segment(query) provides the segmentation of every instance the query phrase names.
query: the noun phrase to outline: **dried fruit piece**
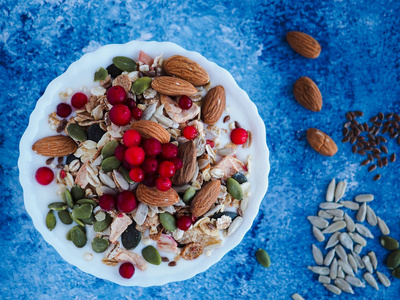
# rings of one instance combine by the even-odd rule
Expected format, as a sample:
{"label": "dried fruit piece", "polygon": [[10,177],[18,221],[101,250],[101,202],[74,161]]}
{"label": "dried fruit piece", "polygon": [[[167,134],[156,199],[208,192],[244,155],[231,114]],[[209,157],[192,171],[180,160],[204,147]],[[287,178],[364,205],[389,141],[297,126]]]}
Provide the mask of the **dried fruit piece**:
{"label": "dried fruit piece", "polygon": [[191,83],[195,86],[201,86],[207,84],[209,81],[209,76],[207,72],[198,64],[192,60],[186,57],[178,55],[174,55],[166,60],[163,64],[163,68],[166,73],[171,76],[175,76],[183,79]]}
{"label": "dried fruit piece", "polygon": [[271,264],[270,258],[267,252],[263,249],[260,249],[256,251],[256,258],[259,263],[266,268],[269,268]]}
{"label": "dried fruit piece", "polygon": [[38,154],[43,156],[54,157],[63,157],[75,152],[77,148],[75,141],[71,138],[67,136],[60,135],[52,136],[43,138],[34,143],[31,149]]}
{"label": "dried fruit piece", "polygon": [[336,143],[327,134],[317,129],[311,128],[307,130],[307,139],[312,148],[319,153],[325,156],[332,156],[336,154],[338,150]]}
{"label": "dried fruit piece", "polygon": [[145,260],[150,263],[156,265],[160,265],[161,263],[161,257],[158,251],[152,246],[146,246],[142,251],[142,255]]}
{"label": "dried fruit piece", "polygon": [[318,112],[322,109],[323,100],[322,102],[322,96],[318,87],[309,77],[300,77],[294,85],[293,89],[293,93],[297,101],[305,108],[311,111]]}
{"label": "dried fruit piece", "polygon": [[182,258],[186,260],[192,260],[198,258],[203,252],[203,247],[200,243],[196,242],[193,242],[188,244],[182,249],[181,256]]}
{"label": "dried fruit piece", "polygon": [[220,85],[218,85],[209,90],[207,94],[204,98],[201,113],[201,118],[203,122],[209,125],[213,125],[218,122],[223,113],[225,109],[226,103],[226,97],[224,88]]}
{"label": "dried fruit piece", "polygon": [[314,59],[318,57],[319,56],[321,51],[321,47],[319,43],[314,38],[309,35],[302,32],[295,31],[291,31],[286,34],[286,39],[289,44],[296,52],[305,57]]}

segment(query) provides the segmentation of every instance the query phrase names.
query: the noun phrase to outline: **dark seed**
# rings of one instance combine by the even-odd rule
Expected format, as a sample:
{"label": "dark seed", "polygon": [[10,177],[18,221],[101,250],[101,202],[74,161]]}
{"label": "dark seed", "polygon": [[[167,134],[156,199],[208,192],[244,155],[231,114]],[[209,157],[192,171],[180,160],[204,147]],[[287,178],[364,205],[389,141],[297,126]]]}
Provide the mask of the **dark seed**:
{"label": "dark seed", "polygon": [[370,146],[370,142],[368,141],[363,141],[364,146]]}
{"label": "dark seed", "polygon": [[65,157],[58,157],[58,164],[61,164],[63,162],[64,158]]}
{"label": "dark seed", "polygon": [[366,155],[366,152],[363,150],[361,149],[356,152],[361,155]]}
{"label": "dark seed", "polygon": [[373,131],[377,128],[374,126],[373,126],[369,128],[368,132],[370,133],[375,132]]}
{"label": "dark seed", "polygon": [[355,130],[355,136],[358,137],[361,133],[361,132],[357,127]]}
{"label": "dark seed", "polygon": [[387,139],[385,137],[381,136],[379,136],[379,140],[384,143],[387,143]]}
{"label": "dark seed", "polygon": [[115,78],[120,75],[121,75],[123,71],[121,70],[113,64],[110,65],[106,68],[109,74],[114,78]]}
{"label": "dark seed", "polygon": [[394,114],[395,113],[389,113],[384,117],[388,120],[392,119],[392,118]]}
{"label": "dark seed", "polygon": [[224,123],[228,122],[230,120],[230,116],[228,115],[224,117],[223,122]]}
{"label": "dark seed", "polygon": [[378,167],[381,168],[383,167],[383,163],[381,159],[380,158],[377,162]]}
{"label": "dark seed", "polygon": [[364,148],[364,144],[360,141],[358,141],[356,145],[358,146],[356,147],[363,149]]}
{"label": "dark seed", "polygon": [[136,228],[136,223],[134,222],[128,226],[126,230],[122,233],[121,237],[121,241],[124,247],[128,250],[135,249],[140,242],[141,240],[141,232],[139,232]]}
{"label": "dark seed", "polygon": [[368,165],[371,161],[368,159],[364,160],[363,160],[360,165],[363,166]]}
{"label": "dark seed", "polygon": [[351,124],[351,122],[346,122],[344,125],[345,128],[348,128]]}
{"label": "dark seed", "polygon": [[98,142],[99,142],[102,137],[106,132],[102,129],[101,128],[99,124],[92,124],[88,129],[88,139],[93,141],[97,143]]}
{"label": "dark seed", "polygon": [[359,117],[363,116],[364,115],[362,111],[354,111],[354,114]]}
{"label": "dark seed", "polygon": [[378,115],[379,120],[381,120],[381,122],[384,118],[384,114],[381,112],[379,112]]}
{"label": "dark seed", "polygon": [[381,132],[381,134],[384,134],[388,132],[389,128],[388,127],[384,127]]}
{"label": "dark seed", "polygon": [[381,143],[380,139],[376,138],[378,139],[375,139],[374,144],[375,142],[375,146],[377,146]]}
{"label": "dark seed", "polygon": [[68,165],[73,161],[79,158],[77,158],[77,157],[72,154],[71,154],[67,156],[66,160],[66,164]]}
{"label": "dark seed", "polygon": [[373,148],[375,149],[372,149],[372,152],[375,154],[376,153],[380,154],[381,152],[381,150],[377,148]]}
{"label": "dark seed", "polygon": [[379,134],[380,130],[380,128],[376,128],[373,133],[374,136],[375,134],[375,136]]}
{"label": "dark seed", "polygon": [[382,159],[383,165],[383,166],[387,166],[388,164],[388,159],[389,158],[385,157]]}
{"label": "dark seed", "polygon": [[376,146],[376,142],[372,141],[371,140],[370,145],[371,147],[375,147]]}
{"label": "dark seed", "polygon": [[388,150],[386,146],[384,145],[381,146],[381,151],[386,154],[388,154]]}
{"label": "dark seed", "polygon": [[235,128],[242,128],[239,122],[235,121]]}
{"label": "dark seed", "polygon": [[352,129],[349,134],[349,136],[351,139],[354,135],[354,131]]}
{"label": "dark seed", "polygon": [[399,123],[396,121],[392,121],[392,126],[396,129],[400,128],[399,127]]}
{"label": "dark seed", "polygon": [[382,123],[378,121],[372,123],[377,127],[381,127],[382,125]]}
{"label": "dark seed", "polygon": [[350,138],[351,137],[347,136],[342,139],[342,143],[346,143],[349,142]]}
{"label": "dark seed", "polygon": [[46,164],[49,165],[54,161],[54,157],[52,158],[50,158],[46,160]]}
{"label": "dark seed", "polygon": [[367,155],[367,156],[370,161],[372,162],[374,159],[372,155],[370,154]]}
{"label": "dark seed", "polygon": [[354,135],[350,140],[351,144],[354,144],[356,141],[357,139]]}
{"label": "dark seed", "polygon": [[353,119],[350,113],[349,112],[345,114],[346,119],[350,121]]}
{"label": "dark seed", "polygon": [[370,133],[368,133],[367,138],[368,136],[369,140],[373,140],[376,138]]}
{"label": "dark seed", "polygon": [[365,139],[365,137],[364,136],[360,136],[356,138],[360,141],[364,141]]}
{"label": "dark seed", "polygon": [[392,137],[393,139],[399,136],[399,132],[395,132]]}
{"label": "dark seed", "polygon": [[349,112],[352,118],[355,119],[356,117],[356,116],[353,112]]}
{"label": "dark seed", "polygon": [[69,122],[65,119],[63,119],[60,124],[57,128],[56,130],[58,134],[59,133],[63,132],[65,128],[68,123]]}
{"label": "dark seed", "polygon": [[373,157],[379,160],[381,159],[381,155],[377,153],[375,153],[374,155],[373,153]]}
{"label": "dark seed", "polygon": [[375,181],[379,180],[381,177],[381,176],[382,175],[378,174],[374,176],[373,179]]}
{"label": "dark seed", "polygon": [[369,172],[371,172],[375,170],[377,168],[376,165],[371,165],[368,169]]}
{"label": "dark seed", "polygon": [[400,122],[400,117],[396,112],[394,115],[394,119],[398,122]]}
{"label": "dark seed", "polygon": [[166,257],[161,257],[162,262],[169,262],[169,259]]}
{"label": "dark seed", "polygon": [[358,129],[362,132],[367,131],[363,128],[365,127],[361,124],[359,124],[358,127]]}
{"label": "dark seed", "polygon": [[389,134],[392,135],[394,134],[394,129],[395,128],[391,127],[389,129]]}
{"label": "dark seed", "polygon": [[369,119],[371,120],[368,120],[372,123],[377,121],[378,119],[378,117],[376,116]]}
{"label": "dark seed", "polygon": [[354,120],[351,121],[352,124],[357,126],[358,124],[359,126],[359,122],[358,121],[354,119]]}
{"label": "dark seed", "polygon": [[390,157],[390,162],[395,162],[396,160],[396,155],[394,152]]}
{"label": "dark seed", "polygon": [[372,149],[372,147],[371,146],[367,146],[363,149],[366,151],[371,151]]}
{"label": "dark seed", "polygon": [[348,128],[344,128],[342,131],[344,137],[348,135],[349,133],[349,129]]}
{"label": "dark seed", "polygon": [[388,120],[390,121],[386,121],[384,124],[384,127],[389,127],[392,123],[392,121]]}
{"label": "dark seed", "polygon": [[170,263],[169,261],[168,266],[173,267],[177,265],[178,264],[174,261],[171,262]]}
{"label": "dark seed", "polygon": [[357,125],[353,124],[352,125],[351,123],[350,128],[354,130],[357,128]]}
{"label": "dark seed", "polygon": [[400,136],[397,140],[397,142],[400,146]]}
{"label": "dark seed", "polygon": [[354,145],[352,147],[352,153],[356,154],[355,153],[357,152],[357,147],[358,146]]}
{"label": "dark seed", "polygon": [[367,131],[369,130],[369,125],[366,123],[364,123],[363,126],[366,132]]}

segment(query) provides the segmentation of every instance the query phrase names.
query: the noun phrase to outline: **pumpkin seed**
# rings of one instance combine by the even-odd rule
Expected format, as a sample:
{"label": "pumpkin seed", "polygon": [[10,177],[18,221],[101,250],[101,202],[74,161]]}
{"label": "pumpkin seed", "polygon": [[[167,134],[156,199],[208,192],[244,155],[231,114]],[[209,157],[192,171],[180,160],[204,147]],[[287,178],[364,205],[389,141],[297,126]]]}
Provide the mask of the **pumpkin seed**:
{"label": "pumpkin seed", "polygon": [[121,165],[121,161],[119,161],[115,156],[111,156],[109,157],[108,157],[102,161],[101,166],[102,170],[107,173],[108,172],[110,172],[116,169]]}
{"label": "pumpkin seed", "polygon": [[93,208],[92,205],[88,204],[81,204],[83,205],[78,205],[74,206],[72,213],[72,216],[77,219],[86,219],[90,217],[92,213]]}
{"label": "pumpkin seed", "polygon": [[[65,199],[68,206],[68,207],[72,209],[74,205],[73,196],[69,190],[67,189],[66,189],[63,194]],[[70,190],[73,191],[74,187]]]}
{"label": "pumpkin seed", "polygon": [[141,94],[150,87],[152,80],[150,77],[141,77],[133,82],[131,89],[131,91],[137,94]]}
{"label": "pumpkin seed", "polygon": [[67,209],[67,205],[65,203],[61,202],[53,202],[55,203],[50,203],[48,206],[49,209],[55,211],[62,211]]}
{"label": "pumpkin seed", "polygon": [[395,239],[389,236],[382,236],[380,240],[381,245],[386,249],[389,250],[395,250],[399,248],[399,242]]}
{"label": "pumpkin seed", "polygon": [[158,251],[152,246],[146,246],[142,251],[142,255],[145,260],[150,263],[156,265],[160,265],[161,263],[161,257]]}
{"label": "pumpkin seed", "polygon": [[228,178],[226,182],[227,186],[227,190],[228,192],[234,199],[241,200],[243,199],[243,190],[241,186],[236,180],[232,178]]}
{"label": "pumpkin seed", "polygon": [[106,217],[106,213],[103,211],[99,211],[99,212],[95,214],[95,217],[96,221],[103,221]]}
{"label": "pumpkin seed", "polygon": [[121,238],[122,245],[128,250],[131,250],[136,248],[140,242],[141,240],[141,232],[136,229],[136,223],[134,222],[128,226],[126,230],[122,233]]}
{"label": "pumpkin seed", "polygon": [[119,144],[117,140],[112,140],[109,142],[102,148],[101,153],[101,154],[103,158],[104,159],[108,157],[113,156],[118,145]]}
{"label": "pumpkin seed", "polygon": [[71,241],[73,242],[76,247],[81,248],[85,246],[87,242],[87,238],[85,232],[78,226],[76,226],[71,229],[70,234]]}
{"label": "pumpkin seed", "polygon": [[71,241],[71,233],[72,229],[68,231],[66,235],[66,239],[69,241]]}
{"label": "pumpkin seed", "polygon": [[112,222],[113,218],[108,214],[106,214],[106,216],[104,220],[102,221],[95,221],[94,224],[93,228],[95,232],[101,232],[108,228]]}
{"label": "pumpkin seed", "polygon": [[62,223],[67,225],[72,224],[73,221],[69,214],[68,210],[58,211],[58,216]]}
{"label": "pumpkin seed", "polygon": [[90,217],[85,219],[80,220],[85,224],[88,225],[93,225],[95,221],[95,219],[93,213],[92,213]]}
{"label": "pumpkin seed", "polygon": [[74,222],[75,222],[79,225],[83,227],[86,225],[82,222],[82,221],[77,218],[74,217],[72,213],[70,213],[70,216]]}
{"label": "pumpkin seed", "polygon": [[387,259],[386,264],[389,268],[393,269],[397,268],[400,264],[400,250],[398,249],[391,253]]}
{"label": "pumpkin seed", "polygon": [[166,212],[165,212],[159,215],[160,222],[167,231],[173,231],[177,228],[175,219],[170,213]]}
{"label": "pumpkin seed", "polygon": [[82,204],[89,204],[93,206],[94,207],[95,207],[99,204],[97,202],[91,199],[81,199],[76,202],[76,203],[81,205]]}
{"label": "pumpkin seed", "polygon": [[185,192],[183,196],[183,200],[185,203],[185,204],[189,205],[192,199],[194,198],[196,191],[193,187],[189,187]]}
{"label": "pumpkin seed", "polygon": [[83,142],[87,140],[87,134],[85,130],[77,124],[75,123],[70,123],[67,128],[67,131],[71,138]]}
{"label": "pumpkin seed", "polygon": [[84,191],[79,185],[75,184],[71,189],[70,193],[72,196],[73,200],[77,201],[78,200],[83,199],[85,197],[85,193]]}
{"label": "pumpkin seed", "polygon": [[396,268],[394,271],[393,269],[392,275],[395,277],[400,279],[400,267]]}
{"label": "pumpkin seed", "polygon": [[46,224],[47,228],[51,231],[55,228],[56,224],[56,218],[55,218],[53,210],[50,210],[47,215],[46,218]]}
{"label": "pumpkin seed", "polygon": [[232,221],[239,215],[235,212],[229,211],[225,211],[223,212],[219,212],[210,217],[211,218],[216,219],[220,218],[225,215],[230,217]]}
{"label": "pumpkin seed", "polygon": [[113,58],[113,64],[119,69],[123,71],[130,72],[136,71],[136,62],[130,58],[123,56],[118,56]]}
{"label": "pumpkin seed", "polygon": [[105,69],[101,67],[97,69],[94,75],[94,81],[101,81],[106,79],[108,75],[108,71]]}
{"label": "pumpkin seed", "polygon": [[231,177],[235,180],[240,184],[244,183],[248,181],[246,177],[246,176],[239,172],[236,173]]}
{"label": "pumpkin seed", "polygon": [[136,183],[130,178],[129,174],[129,170],[122,166],[118,169],[119,171],[123,176],[126,181],[130,184]]}
{"label": "pumpkin seed", "polygon": [[101,237],[95,237],[91,243],[93,251],[97,253],[101,253],[105,251],[108,247],[110,243],[109,240],[106,239]]}
{"label": "pumpkin seed", "polygon": [[266,268],[269,268],[271,264],[270,258],[268,254],[265,250],[260,248],[260,249],[256,251],[256,258],[259,263]]}

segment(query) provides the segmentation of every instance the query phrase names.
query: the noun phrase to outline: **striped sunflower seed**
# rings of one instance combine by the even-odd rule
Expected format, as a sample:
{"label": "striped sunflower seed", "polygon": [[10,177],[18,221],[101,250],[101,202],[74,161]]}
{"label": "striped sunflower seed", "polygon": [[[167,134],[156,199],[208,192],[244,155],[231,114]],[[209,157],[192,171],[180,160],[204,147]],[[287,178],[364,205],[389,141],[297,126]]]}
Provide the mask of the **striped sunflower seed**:
{"label": "striped sunflower seed", "polygon": [[322,209],[336,209],[342,207],[343,207],[343,205],[338,203],[327,202],[324,202],[320,203],[319,207]]}
{"label": "striped sunflower seed", "polygon": [[358,269],[364,269],[365,267],[365,266],[359,254],[358,254],[354,252],[352,252],[352,254],[355,259],[357,263]]}
{"label": "striped sunflower seed", "polygon": [[313,226],[314,226],[320,229],[324,229],[328,227],[329,223],[326,219],[316,216],[308,216],[307,218]]}
{"label": "striped sunflower seed", "polygon": [[342,291],[337,287],[331,284],[323,284],[326,289],[337,295],[340,295]]}
{"label": "striped sunflower seed", "polygon": [[335,217],[324,210],[319,210],[318,215],[318,216],[329,220],[329,219],[333,219]]}
{"label": "striped sunflower seed", "polygon": [[362,257],[362,260],[368,272],[372,274],[373,272],[373,267],[371,262],[369,256],[366,255]]}
{"label": "striped sunflower seed", "polygon": [[335,232],[329,239],[325,248],[326,249],[330,248],[334,246],[339,242],[339,238],[340,232]]}
{"label": "striped sunflower seed", "polygon": [[376,273],[380,282],[386,287],[389,287],[391,284],[390,280],[382,273],[378,271],[376,271]]}
{"label": "striped sunflower seed", "polygon": [[340,278],[336,278],[334,282],[336,286],[342,290],[342,291],[347,293],[354,294],[354,292],[349,283],[347,283],[344,279]]}
{"label": "striped sunflower seed", "polygon": [[363,203],[360,207],[358,211],[356,216],[356,220],[360,222],[364,222],[366,215],[366,203]]}
{"label": "striped sunflower seed", "polygon": [[361,194],[363,195],[359,195],[355,197],[355,201],[360,203],[365,202],[370,202],[374,200],[374,196],[371,194]]}
{"label": "striped sunflower seed", "polygon": [[337,250],[333,249],[331,250],[330,250],[327,254],[324,259],[324,262],[323,262],[325,266],[330,266],[335,256],[336,251]]}
{"label": "striped sunflower seed", "polygon": [[365,237],[367,237],[373,239],[374,237],[368,228],[361,224],[357,223],[356,226],[356,230],[357,232]]}
{"label": "striped sunflower seed", "polygon": [[348,249],[351,250],[353,250],[353,241],[349,235],[348,233],[344,232],[340,234],[339,239],[342,245]]}
{"label": "striped sunflower seed", "polygon": [[[340,258],[338,261],[338,264],[346,274],[354,276],[354,273],[352,268],[349,264],[349,263],[344,260]],[[347,257],[346,258],[347,260]]]}
{"label": "striped sunflower seed", "polygon": [[325,240],[325,236],[324,235],[321,231],[321,230],[314,226],[313,227],[313,232],[314,236],[319,242],[323,242]]}
{"label": "striped sunflower seed", "polygon": [[364,288],[365,286],[365,284],[358,278],[354,276],[348,275],[346,275],[345,278],[346,281],[353,286],[357,287],[361,287]]}
{"label": "striped sunflower seed", "polygon": [[379,217],[377,217],[378,226],[383,235],[389,235],[390,233],[390,231],[388,227],[384,221]]}
{"label": "striped sunflower seed", "polygon": [[348,261],[350,265],[356,274],[358,272],[358,268],[357,263],[353,255],[349,253],[347,256],[348,257]]}
{"label": "striped sunflower seed", "polygon": [[355,233],[349,233],[349,235],[353,240],[354,242],[359,244],[364,247],[367,245],[367,241],[360,235],[358,233],[354,232]]}
{"label": "striped sunflower seed", "polygon": [[345,275],[341,267],[339,265],[338,267],[338,273],[337,277],[340,278],[345,278]]}
{"label": "striped sunflower seed", "polygon": [[355,202],[351,201],[340,201],[339,203],[341,204],[346,208],[353,210],[358,210],[359,208],[359,204]]}
{"label": "striped sunflower seed", "polygon": [[334,248],[338,257],[345,261],[347,261],[347,255],[345,249],[339,244],[334,247],[336,248]]}
{"label": "striped sunflower seed", "polygon": [[376,270],[377,268],[378,263],[377,258],[375,252],[371,251],[366,254],[369,256],[371,263],[374,269]]}
{"label": "striped sunflower seed", "polygon": [[346,223],[346,228],[348,231],[349,232],[354,232],[355,230],[355,224],[352,218],[346,213],[345,212],[344,219]]}
{"label": "striped sunflower seed", "polygon": [[326,210],[326,212],[334,216],[335,217],[337,217],[342,218],[344,215],[344,211],[340,209],[328,209],[330,210]]}
{"label": "striped sunflower seed", "polygon": [[323,265],[324,258],[323,257],[321,250],[316,246],[314,245],[316,244],[312,244],[312,251],[313,257],[315,261],[318,265]]}
{"label": "striped sunflower seed", "polygon": [[359,244],[356,244],[354,247],[354,252],[358,254],[360,254],[363,248],[363,246]]}
{"label": "striped sunflower seed", "polygon": [[328,267],[314,266],[308,266],[307,268],[311,271],[316,274],[323,275],[328,275],[330,273],[330,269]]}
{"label": "striped sunflower seed", "polygon": [[320,275],[318,279],[319,282],[322,283],[329,283],[331,282],[331,278],[328,276]]}
{"label": "striped sunflower seed", "polygon": [[337,277],[338,265],[337,260],[338,259],[334,258],[330,267],[330,271],[329,275],[332,280],[336,279]]}
{"label": "striped sunflower seed", "polygon": [[343,196],[344,195],[347,184],[346,181],[340,181],[337,186],[335,192],[335,202],[338,202]]}
{"label": "striped sunflower seed", "polygon": [[378,285],[375,279],[371,273],[367,272],[365,273],[364,273],[363,277],[369,285],[376,289],[376,290],[380,290],[379,289]]}
{"label": "striped sunflower seed", "polygon": [[377,224],[377,217],[375,213],[371,207],[367,205],[367,209],[366,216],[367,222],[372,226],[376,226]]}
{"label": "striped sunflower seed", "polygon": [[336,183],[335,177],[330,183],[327,190],[326,197],[326,201],[328,202],[332,202],[334,198]]}
{"label": "striped sunflower seed", "polygon": [[292,299],[295,300],[305,300],[302,296],[297,293],[296,293],[292,295]]}
{"label": "striped sunflower seed", "polygon": [[346,223],[343,221],[338,221],[331,224],[322,231],[323,234],[328,233],[333,233],[338,231],[346,227]]}

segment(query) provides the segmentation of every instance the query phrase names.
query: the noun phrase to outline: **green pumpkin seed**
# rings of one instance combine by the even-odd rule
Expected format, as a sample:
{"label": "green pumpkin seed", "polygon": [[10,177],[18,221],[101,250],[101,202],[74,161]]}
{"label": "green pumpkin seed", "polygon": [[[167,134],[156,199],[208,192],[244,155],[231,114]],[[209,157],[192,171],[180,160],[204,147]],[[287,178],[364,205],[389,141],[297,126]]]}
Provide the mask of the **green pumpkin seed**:
{"label": "green pumpkin seed", "polygon": [[227,186],[227,190],[228,192],[234,199],[241,200],[243,199],[243,190],[241,186],[236,180],[232,178],[228,178],[226,182]]}
{"label": "green pumpkin seed", "polygon": [[62,223],[67,225],[72,224],[73,221],[68,210],[58,211],[58,216]]}
{"label": "green pumpkin seed", "polygon": [[260,249],[256,251],[256,258],[259,263],[263,266],[267,268],[269,268],[271,264],[270,258],[267,252],[263,249]]}
{"label": "green pumpkin seed", "polygon": [[128,226],[126,230],[122,233],[121,237],[121,241],[123,245],[127,250],[131,250],[136,248],[140,242],[141,240],[141,232],[136,229],[136,223],[134,222]]}
{"label": "green pumpkin seed", "polygon": [[399,242],[395,239],[389,236],[382,236],[380,240],[381,245],[386,249],[389,250],[395,250],[399,248]]}
{"label": "green pumpkin seed", "polygon": [[82,221],[77,218],[74,217],[72,213],[70,213],[70,216],[74,222],[75,222],[79,225],[83,227],[86,225],[82,222]]}
{"label": "green pumpkin seed", "polygon": [[142,251],[142,255],[145,260],[150,263],[156,265],[160,265],[161,263],[161,257],[158,251],[152,246],[146,246]]}
{"label": "green pumpkin seed", "polygon": [[68,125],[67,130],[67,131],[71,138],[83,142],[87,140],[87,134],[85,130],[77,124],[76,123],[72,123]]}
{"label": "green pumpkin seed", "polygon": [[108,247],[110,243],[109,240],[106,239],[101,237],[95,237],[91,243],[93,251],[97,253],[101,253],[105,251]]}
{"label": "green pumpkin seed", "polygon": [[56,224],[56,219],[54,215],[54,212],[51,210],[50,210],[47,215],[46,218],[46,224],[47,228],[51,231],[55,228]]}
{"label": "green pumpkin seed", "polygon": [[56,211],[62,211],[67,209],[68,207],[65,203],[61,202],[53,202],[55,203],[50,203],[48,206],[49,209]]}
{"label": "green pumpkin seed", "polygon": [[106,79],[108,75],[108,71],[105,69],[101,67],[97,69],[94,75],[94,81],[99,81],[104,80]]}
{"label": "green pumpkin seed", "polygon": [[108,214],[106,214],[106,216],[104,220],[102,221],[95,221],[94,224],[93,228],[95,232],[101,232],[108,228],[112,222],[113,218]]}
{"label": "green pumpkin seed", "polygon": [[[71,189],[70,195],[71,193],[73,200],[77,201],[78,200],[83,199],[85,197],[85,193],[84,191],[79,185],[75,184]],[[71,206],[70,208],[72,208]]]}
{"label": "green pumpkin seed", "polygon": [[387,259],[386,264],[389,268],[393,269],[397,268],[400,264],[400,250],[398,249],[391,253]]}
{"label": "green pumpkin seed", "polygon": [[120,173],[122,174],[124,178],[129,184],[133,184],[135,182],[130,178],[129,174],[129,170],[122,166],[119,169]]}
{"label": "green pumpkin seed", "polygon": [[248,181],[247,179],[242,173],[238,172],[236,173],[231,177],[234,179],[240,184],[244,183]]}
{"label": "green pumpkin seed", "polygon": [[103,158],[104,159],[108,157],[113,156],[118,145],[119,144],[117,140],[113,140],[109,142],[102,148],[101,153],[101,154]]}
{"label": "green pumpkin seed", "polygon": [[194,198],[196,191],[193,187],[189,187],[185,192],[183,196],[183,200],[185,204],[189,205],[192,199]]}
{"label": "green pumpkin seed", "polygon": [[72,211],[72,216],[77,219],[86,219],[90,217],[92,213],[93,209],[92,205],[88,204],[84,204],[80,205],[75,205]]}
{"label": "green pumpkin seed", "polygon": [[400,267],[397,267],[397,268],[393,270],[392,275],[395,277],[400,279]]}
{"label": "green pumpkin seed", "polygon": [[73,196],[72,198],[71,192],[67,189],[66,189],[63,194],[65,199],[68,206],[68,207],[72,209],[74,205]]}
{"label": "green pumpkin seed", "polygon": [[72,229],[71,229],[67,232],[66,237],[66,239],[69,241],[71,241],[71,233]]}
{"label": "green pumpkin seed", "polygon": [[94,207],[95,207],[99,204],[97,202],[91,199],[81,199],[76,202],[76,203],[81,205],[82,204],[89,204],[93,206]]}
{"label": "green pumpkin seed", "polygon": [[80,227],[76,226],[71,229],[70,234],[71,241],[73,242],[76,247],[81,248],[85,246],[87,242],[87,238],[85,233]]}
{"label": "green pumpkin seed", "polygon": [[88,225],[93,225],[95,221],[94,215],[92,213],[91,216],[88,218],[80,220],[85,224]]}
{"label": "green pumpkin seed", "polygon": [[123,71],[130,72],[136,71],[136,62],[130,58],[122,56],[118,56],[113,58],[113,64],[119,69]]}
{"label": "green pumpkin seed", "polygon": [[170,213],[166,212],[165,212],[159,215],[160,222],[167,231],[173,231],[177,228],[175,219]]}
{"label": "green pumpkin seed", "polygon": [[141,94],[150,87],[152,80],[150,77],[142,77],[133,82],[131,89],[131,91],[137,94]]}
{"label": "green pumpkin seed", "polygon": [[96,213],[95,217],[96,221],[103,221],[106,217],[106,213],[103,211],[98,211],[100,212]]}
{"label": "green pumpkin seed", "polygon": [[110,172],[116,169],[121,165],[121,161],[120,161],[114,156],[112,156],[107,158],[102,161],[101,166],[102,170],[107,173],[108,172]]}
{"label": "green pumpkin seed", "polygon": [[224,215],[231,217],[232,222],[238,215],[236,212],[229,211],[225,211],[223,212],[219,212],[215,214],[212,216],[211,217],[211,218],[216,219],[220,218]]}

